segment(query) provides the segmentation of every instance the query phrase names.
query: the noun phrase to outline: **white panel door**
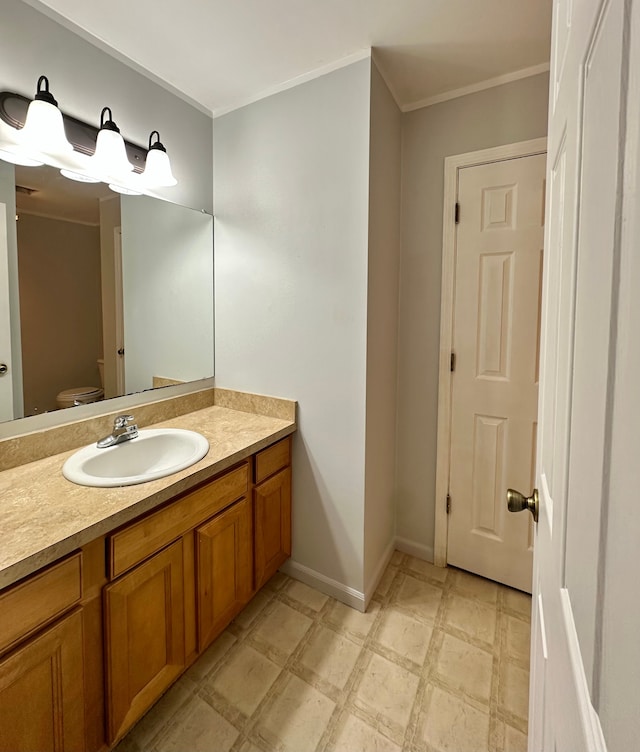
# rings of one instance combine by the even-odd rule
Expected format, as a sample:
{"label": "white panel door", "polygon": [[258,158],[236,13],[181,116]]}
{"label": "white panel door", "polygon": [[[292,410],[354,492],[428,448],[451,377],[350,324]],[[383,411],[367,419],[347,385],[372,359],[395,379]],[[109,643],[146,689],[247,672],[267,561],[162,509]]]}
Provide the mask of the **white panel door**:
{"label": "white panel door", "polygon": [[526,517],[510,515],[504,504],[508,486],[531,488],[534,482],[537,423],[540,302],[543,249],[545,157],[544,153],[459,169],[458,181],[459,223],[457,227],[453,335],[455,369],[452,378],[450,488],[451,508],[448,532],[448,563],[531,593],[533,525]]}
{"label": "white panel door", "polygon": [[6,207],[5,203],[0,203],[0,422],[12,420],[14,416],[13,405],[12,365],[9,289],[8,248],[6,217]]}
{"label": "white panel door", "polygon": [[540,497],[540,514],[535,536],[529,752],[593,752],[606,749],[593,699],[597,691],[598,636],[600,628],[598,574],[602,566],[600,545],[603,491],[605,484],[607,420],[610,390],[612,298],[614,261],[619,235],[621,148],[620,113],[624,112],[623,51],[627,43],[624,32],[625,0],[555,0],[551,70],[546,252],[544,273],[537,481]]}

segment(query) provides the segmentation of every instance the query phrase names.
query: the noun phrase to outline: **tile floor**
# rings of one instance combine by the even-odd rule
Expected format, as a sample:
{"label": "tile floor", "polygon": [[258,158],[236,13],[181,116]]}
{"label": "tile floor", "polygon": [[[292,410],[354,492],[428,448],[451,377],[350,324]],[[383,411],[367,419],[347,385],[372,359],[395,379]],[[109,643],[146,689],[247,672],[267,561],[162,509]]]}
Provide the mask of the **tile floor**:
{"label": "tile floor", "polygon": [[526,751],[530,596],[452,568],[444,570],[396,551],[366,614],[362,614],[285,575],[277,574],[204,654],[117,747],[118,752],[298,752],[321,750],[328,752],[516,752]]}

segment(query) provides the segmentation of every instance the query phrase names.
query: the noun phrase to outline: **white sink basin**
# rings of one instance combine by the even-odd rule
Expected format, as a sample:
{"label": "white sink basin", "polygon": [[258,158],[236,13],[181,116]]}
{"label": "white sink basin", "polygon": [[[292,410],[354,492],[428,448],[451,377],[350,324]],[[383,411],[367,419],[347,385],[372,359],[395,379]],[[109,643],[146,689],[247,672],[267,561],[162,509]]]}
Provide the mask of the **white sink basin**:
{"label": "white sink basin", "polygon": [[178,429],[144,429],[139,431],[138,437],[114,446],[100,449],[94,444],[83,448],[67,459],[63,466],[62,471],[65,478],[79,485],[99,487],[113,487],[138,484],[161,478],[182,470],[198,462],[209,452],[209,442],[205,437],[193,431]]}

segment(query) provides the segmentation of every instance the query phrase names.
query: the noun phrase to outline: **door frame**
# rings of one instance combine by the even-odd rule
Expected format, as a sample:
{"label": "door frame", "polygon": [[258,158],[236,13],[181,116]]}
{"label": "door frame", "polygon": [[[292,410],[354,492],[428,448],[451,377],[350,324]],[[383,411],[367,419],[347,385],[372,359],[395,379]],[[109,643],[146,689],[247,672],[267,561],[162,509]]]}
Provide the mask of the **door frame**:
{"label": "door frame", "polygon": [[124,351],[125,344],[124,339],[123,269],[122,256],[122,229],[119,225],[114,228],[114,294],[115,316],[115,354],[111,354],[116,358],[116,385],[117,395],[126,394],[125,387],[125,354],[120,354],[120,350]]}
{"label": "door frame", "polygon": [[6,326],[0,334],[0,358],[8,368],[7,374],[0,376],[3,380],[2,384],[3,394],[0,398],[0,421],[13,420],[15,410],[13,381],[14,377],[13,370],[10,295],[9,246],[7,232],[6,212],[7,208],[6,204],[0,201],[0,320],[6,322]]}
{"label": "door frame", "polygon": [[437,437],[435,507],[434,562],[436,566],[446,566],[448,526],[447,501],[450,467],[451,404],[451,363],[455,278],[456,229],[455,210],[458,195],[459,171],[464,168],[547,153],[547,137],[539,138],[451,156],[445,158],[441,297]]}

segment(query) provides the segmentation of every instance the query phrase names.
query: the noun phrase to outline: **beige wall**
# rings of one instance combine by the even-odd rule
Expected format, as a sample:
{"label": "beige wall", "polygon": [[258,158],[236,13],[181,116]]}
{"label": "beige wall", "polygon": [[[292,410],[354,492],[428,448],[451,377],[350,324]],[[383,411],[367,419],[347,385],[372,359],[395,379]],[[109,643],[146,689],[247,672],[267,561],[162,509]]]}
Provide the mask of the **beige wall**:
{"label": "beige wall", "polygon": [[544,136],[547,131],[548,74],[543,74],[408,113],[403,116],[402,185],[402,251],[401,264],[398,393],[397,530],[400,545],[430,559],[433,555],[438,377],[444,157]]}
{"label": "beige wall", "polygon": [[19,285],[25,415],[56,409],[56,396],[61,390],[73,387],[100,385],[97,359],[102,353],[99,228],[21,213],[17,224]]}
{"label": "beige wall", "polygon": [[299,400],[298,431],[294,437],[293,516],[293,553],[288,570],[347,600],[363,588],[363,557],[368,235],[369,204],[370,60],[361,61],[234,111],[215,120],[215,231],[216,385]]}
{"label": "beige wall", "polygon": [[376,67],[372,61],[370,116],[369,211],[369,249],[368,262],[365,469],[364,562],[364,592],[370,596],[380,575],[395,534],[394,484],[395,480],[396,403],[400,237],[400,219],[401,113]]}

